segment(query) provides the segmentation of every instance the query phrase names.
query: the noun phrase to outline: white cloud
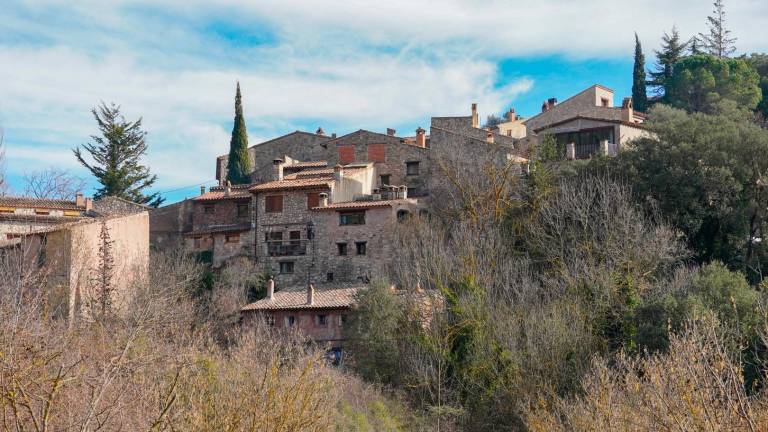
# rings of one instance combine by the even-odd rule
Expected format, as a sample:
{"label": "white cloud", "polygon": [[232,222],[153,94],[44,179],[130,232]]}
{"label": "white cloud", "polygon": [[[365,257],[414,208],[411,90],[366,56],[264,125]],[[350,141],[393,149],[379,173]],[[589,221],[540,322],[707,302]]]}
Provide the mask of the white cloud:
{"label": "white cloud", "polygon": [[[69,149],[86,141],[95,129],[89,110],[101,100],[120,102],[129,120],[143,115],[150,145],[148,165],[161,176],[161,190],[201,182],[213,176],[213,157],[226,151],[231,124],[234,81],[242,81],[245,110],[252,143],[299,127],[307,118],[340,133],[361,127],[379,129],[428,123],[428,116],[466,114],[470,102],[478,102],[483,113],[498,112],[535,84],[532,78],[524,76],[500,85],[496,61],[512,56],[630,57],[635,29],[641,34],[649,62],[661,32],[676,23],[685,36],[701,31],[712,5],[702,0],[617,2],[610,0],[579,2],[569,0],[533,1],[390,0],[384,3],[359,0],[169,0],[158,6],[155,1],[12,1],[0,10],[5,30],[0,36],[0,122],[6,131],[9,170],[22,173],[31,164],[76,166]],[[768,2],[754,0],[728,1],[728,20],[742,50],[766,50]],[[268,33],[270,43],[247,47],[228,42],[209,27],[212,22],[227,23],[242,32]]]}

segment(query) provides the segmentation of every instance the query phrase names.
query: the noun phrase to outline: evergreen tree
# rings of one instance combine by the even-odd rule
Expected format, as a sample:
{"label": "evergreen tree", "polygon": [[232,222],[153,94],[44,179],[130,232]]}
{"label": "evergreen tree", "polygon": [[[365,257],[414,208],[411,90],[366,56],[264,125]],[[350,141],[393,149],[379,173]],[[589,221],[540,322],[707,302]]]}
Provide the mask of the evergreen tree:
{"label": "evergreen tree", "polygon": [[94,162],[87,162],[80,147],[73,149],[76,159],[93,174],[102,186],[96,191],[95,198],[113,196],[137,203],[158,206],[165,200],[156,193],[144,195],[142,191],[155,183],[157,176],[150,173],[148,168],[140,164],[141,157],[145,155],[148,146],[145,141],[146,132],[142,130],[142,119],[132,122],[127,121],[120,113],[120,107],[113,104],[108,105],[102,102],[100,106],[91,110],[102,136],[91,135],[92,143],[84,144],[83,149],[90,155]]}
{"label": "evergreen tree", "polygon": [[731,32],[725,26],[725,16],[723,0],[715,0],[713,4],[714,6],[713,15],[707,17],[709,30],[709,34],[705,34],[699,33],[703,46],[708,53],[719,58],[728,57],[736,51],[734,44],[736,38],[730,38]]}
{"label": "evergreen tree", "polygon": [[640,41],[636,32],[635,35],[635,41],[636,39],[634,58],[633,81],[632,92],[633,108],[644,113],[647,108],[646,79],[645,66],[645,60]]}
{"label": "evergreen tree", "polygon": [[105,319],[111,311],[113,303],[112,300],[115,288],[113,282],[115,261],[112,251],[112,247],[114,242],[111,238],[109,229],[104,221],[102,221],[99,237],[99,248],[97,254],[97,267],[92,270],[92,283],[93,293],[96,297],[92,299],[91,313]]}
{"label": "evergreen tree", "polygon": [[701,42],[698,36],[694,35],[688,42],[689,46],[689,53],[691,56],[704,54],[704,53],[701,49]]}
{"label": "evergreen tree", "polygon": [[245,184],[250,183],[250,178],[251,166],[248,154],[248,141],[246,127],[243,115],[240,86],[238,81],[237,86],[235,102],[235,113],[234,124],[231,136],[227,178],[232,184]]}
{"label": "evergreen tree", "polygon": [[647,83],[655,88],[655,94],[662,97],[665,93],[665,87],[667,82],[673,74],[674,70],[674,64],[683,57],[687,43],[681,43],[679,34],[677,28],[673,26],[670,35],[665,31],[662,40],[661,50],[654,51],[657,59],[656,63],[655,70],[650,72],[651,80]]}

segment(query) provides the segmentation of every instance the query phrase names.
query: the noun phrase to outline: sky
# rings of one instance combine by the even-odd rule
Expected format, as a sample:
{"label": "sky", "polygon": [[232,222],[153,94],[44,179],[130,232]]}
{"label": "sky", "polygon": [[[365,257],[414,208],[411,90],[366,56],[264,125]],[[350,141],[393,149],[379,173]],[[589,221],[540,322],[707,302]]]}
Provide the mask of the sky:
{"label": "sky", "polygon": [[[13,194],[23,192],[23,174],[51,167],[66,169],[88,181],[90,195],[98,185],[72,155],[72,148],[85,144],[98,131],[89,110],[103,101],[120,105],[127,120],[142,118],[149,149],[144,161],[159,178],[153,189],[172,202],[197,194],[201,184],[214,185],[215,157],[227,153],[233,121],[235,83],[240,80],[250,145],[296,130],[315,131],[320,125],[328,133],[344,134],[361,128],[381,132],[394,127],[400,135],[412,135],[417,126],[428,128],[430,116],[468,115],[470,104],[477,101],[482,118],[514,107],[522,116],[533,116],[549,96],[561,100],[597,82],[616,90],[615,103],[630,95],[635,31],[640,36],[649,69],[663,32],[675,25],[685,39],[706,29],[706,17],[713,9],[710,0],[536,0],[501,1],[497,0],[384,0],[169,0],[165,1],[93,0],[0,0],[0,127],[4,133],[5,166]],[[725,0],[727,22],[737,40],[738,53],[768,52],[768,0]]]}

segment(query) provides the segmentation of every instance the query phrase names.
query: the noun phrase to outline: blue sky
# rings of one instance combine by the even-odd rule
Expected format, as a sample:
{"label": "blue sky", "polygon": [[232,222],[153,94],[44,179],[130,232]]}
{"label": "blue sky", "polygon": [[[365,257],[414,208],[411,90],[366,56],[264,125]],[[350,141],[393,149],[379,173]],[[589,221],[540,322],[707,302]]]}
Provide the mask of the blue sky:
{"label": "blue sky", "polygon": [[[23,173],[54,166],[67,169],[96,185],[74,158],[70,148],[85,143],[96,130],[89,109],[101,101],[120,103],[128,120],[143,116],[150,149],[145,162],[160,176],[156,186],[171,202],[195,194],[201,183],[212,184],[215,156],[226,153],[232,122],[235,81],[241,80],[249,139],[252,144],[298,129],[345,133],[361,128],[382,131],[391,126],[406,136],[419,126],[428,127],[430,115],[467,115],[471,102],[478,102],[481,115],[500,113],[512,105],[524,116],[534,115],[546,97],[562,99],[596,82],[615,89],[617,102],[630,93],[634,31],[639,32],[650,68],[661,33],[676,24],[685,38],[703,30],[712,4],[707,0],[663,0],[608,1],[390,0],[384,3],[358,0],[227,0],[113,1],[3,0],[0,15],[0,119],[12,192],[21,192]],[[768,51],[768,2],[761,0],[727,0],[727,16],[740,52]]]}

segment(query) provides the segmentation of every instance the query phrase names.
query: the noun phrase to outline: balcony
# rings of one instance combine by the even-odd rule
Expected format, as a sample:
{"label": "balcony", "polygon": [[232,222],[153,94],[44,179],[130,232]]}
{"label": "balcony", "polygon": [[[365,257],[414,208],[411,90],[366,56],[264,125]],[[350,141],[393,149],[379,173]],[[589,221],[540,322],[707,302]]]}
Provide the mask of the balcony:
{"label": "balcony", "polygon": [[267,241],[266,246],[267,256],[273,257],[296,256],[301,256],[306,255],[307,244],[307,240],[288,240],[284,241],[277,240],[273,241]]}

